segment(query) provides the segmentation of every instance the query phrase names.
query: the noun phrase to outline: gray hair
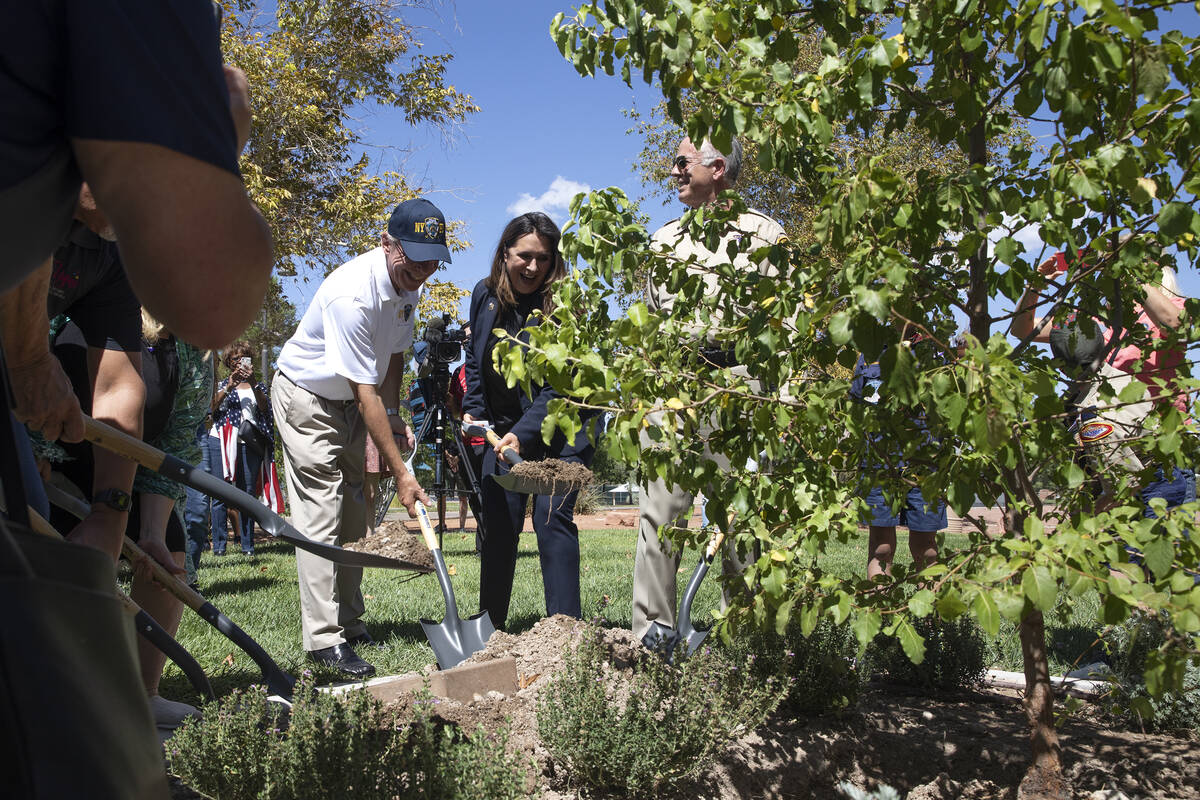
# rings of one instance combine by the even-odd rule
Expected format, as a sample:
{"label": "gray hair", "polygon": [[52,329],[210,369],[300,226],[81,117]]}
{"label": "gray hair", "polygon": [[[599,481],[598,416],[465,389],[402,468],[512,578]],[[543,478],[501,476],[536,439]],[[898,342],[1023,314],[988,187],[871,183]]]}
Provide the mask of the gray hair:
{"label": "gray hair", "polygon": [[731,137],[730,153],[726,155],[717,150],[709,140],[705,139],[699,149],[702,164],[709,167],[717,158],[725,161],[725,181],[728,186],[734,186],[740,174],[742,163],[742,146],[737,139]]}

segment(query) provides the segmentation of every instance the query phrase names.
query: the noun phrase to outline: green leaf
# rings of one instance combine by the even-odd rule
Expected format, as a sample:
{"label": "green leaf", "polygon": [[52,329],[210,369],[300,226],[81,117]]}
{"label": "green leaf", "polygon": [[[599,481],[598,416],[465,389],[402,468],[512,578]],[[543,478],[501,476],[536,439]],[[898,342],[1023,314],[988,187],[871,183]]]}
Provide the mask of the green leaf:
{"label": "green leaf", "polygon": [[987,589],[980,589],[973,602],[973,610],[978,621],[983,630],[990,636],[996,636],[999,630],[1000,616],[996,602]]}
{"label": "green leaf", "polygon": [[999,240],[995,246],[995,254],[1000,261],[1007,264],[1014,264],[1020,252],[1024,249],[1020,242],[1012,237],[1006,236]]}
{"label": "green leaf", "polygon": [[896,634],[903,650],[912,663],[919,664],[923,662],[925,651],[925,644],[923,639],[908,621],[900,621]]}
{"label": "green leaf", "polygon": [[637,328],[642,329],[646,326],[649,320],[649,312],[647,306],[642,302],[638,302],[631,305],[626,314]]}
{"label": "green leaf", "polygon": [[1156,578],[1162,579],[1170,574],[1175,556],[1175,550],[1173,542],[1167,537],[1158,537],[1142,547],[1146,563]]}
{"label": "green leaf", "polygon": [[1024,594],[1036,608],[1044,612],[1054,608],[1057,598],[1057,586],[1047,568],[1043,566],[1035,566],[1025,570],[1021,579],[1021,583]]}
{"label": "green leaf", "polygon": [[794,602],[794,598],[790,598],[779,605],[775,615],[775,630],[778,635],[783,636],[788,626]]}
{"label": "green leaf", "polygon": [[967,611],[967,606],[961,597],[957,590],[951,589],[938,599],[937,604],[938,613],[944,620],[952,620],[957,618]]}
{"label": "green leaf", "polygon": [[828,328],[831,339],[834,344],[840,346],[845,344],[851,339],[850,316],[846,311],[839,311],[833,315],[830,320]]}
{"label": "green leaf", "polygon": [[1023,594],[1007,591],[1001,591],[995,598],[997,609],[1003,618],[1015,623],[1020,621],[1024,614],[1026,604]]}
{"label": "green leaf", "polygon": [[857,615],[851,623],[851,627],[861,648],[870,644],[881,629],[882,621],[881,615],[875,611],[867,611]]}
{"label": "green leaf", "polygon": [[934,596],[933,592],[928,589],[920,589],[909,599],[908,606],[909,610],[916,618],[923,618],[927,616],[932,612]]}
{"label": "green leaf", "polygon": [[1192,229],[1195,213],[1190,205],[1179,202],[1170,202],[1165,205],[1160,212],[1157,219],[1159,229],[1161,233],[1168,237],[1177,239],[1181,237]]}

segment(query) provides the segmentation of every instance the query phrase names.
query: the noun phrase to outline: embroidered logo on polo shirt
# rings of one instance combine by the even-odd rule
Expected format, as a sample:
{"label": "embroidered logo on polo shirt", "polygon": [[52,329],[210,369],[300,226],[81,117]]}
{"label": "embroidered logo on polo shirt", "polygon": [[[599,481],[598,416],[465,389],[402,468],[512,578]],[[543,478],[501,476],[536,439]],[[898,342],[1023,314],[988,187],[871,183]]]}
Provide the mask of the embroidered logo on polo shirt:
{"label": "embroidered logo on polo shirt", "polygon": [[436,217],[430,216],[421,221],[415,222],[414,227],[414,232],[418,234],[423,234],[426,239],[431,240],[439,240],[442,232],[442,221]]}
{"label": "embroidered logo on polo shirt", "polygon": [[1104,422],[1088,422],[1080,428],[1078,436],[1081,444],[1091,444],[1102,440],[1108,437],[1114,433],[1117,428],[1112,423]]}
{"label": "embroidered logo on polo shirt", "polygon": [[398,315],[402,320],[407,322],[410,318],[413,310],[413,306],[411,303],[406,305],[399,311]]}

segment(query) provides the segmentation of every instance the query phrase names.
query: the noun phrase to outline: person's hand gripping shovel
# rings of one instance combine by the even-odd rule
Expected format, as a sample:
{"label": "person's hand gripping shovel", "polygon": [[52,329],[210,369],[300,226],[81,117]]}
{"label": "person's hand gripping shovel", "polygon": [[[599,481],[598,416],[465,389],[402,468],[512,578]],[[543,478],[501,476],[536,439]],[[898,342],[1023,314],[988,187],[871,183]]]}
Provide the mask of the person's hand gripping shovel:
{"label": "person's hand gripping shovel", "polygon": [[[582,488],[591,482],[593,476],[590,470],[581,465],[556,459],[548,459],[541,461],[531,461],[523,459],[512,446],[505,446],[500,455],[511,468],[506,474],[492,476],[495,482],[505,490],[520,494],[548,495],[563,495]],[[463,426],[464,432],[470,435],[485,437],[493,447],[500,446],[501,439],[487,422],[473,420]]]}

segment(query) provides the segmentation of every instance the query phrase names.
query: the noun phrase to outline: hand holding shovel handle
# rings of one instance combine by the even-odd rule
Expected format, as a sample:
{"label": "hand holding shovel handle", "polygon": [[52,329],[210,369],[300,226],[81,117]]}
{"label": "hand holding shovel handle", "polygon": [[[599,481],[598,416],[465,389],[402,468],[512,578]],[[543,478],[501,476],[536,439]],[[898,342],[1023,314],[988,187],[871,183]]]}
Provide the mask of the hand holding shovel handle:
{"label": "hand holding shovel handle", "polygon": [[334,545],[312,540],[304,536],[285,520],[257,499],[220,479],[125,433],[85,416],[85,439],[109,451],[128,458],[149,469],[219,500],[251,516],[268,535],[285,540],[294,546],[336,563],[352,566],[410,570],[423,573],[430,572],[428,567],[367,552],[350,551]]}
{"label": "hand holding shovel handle", "polygon": [[[494,447],[498,446],[502,442],[500,438],[490,426],[470,425],[465,427],[467,432],[474,435],[484,435],[488,442]],[[505,445],[501,451],[501,455],[507,463],[514,466],[524,461],[516,449],[510,445]]]}

